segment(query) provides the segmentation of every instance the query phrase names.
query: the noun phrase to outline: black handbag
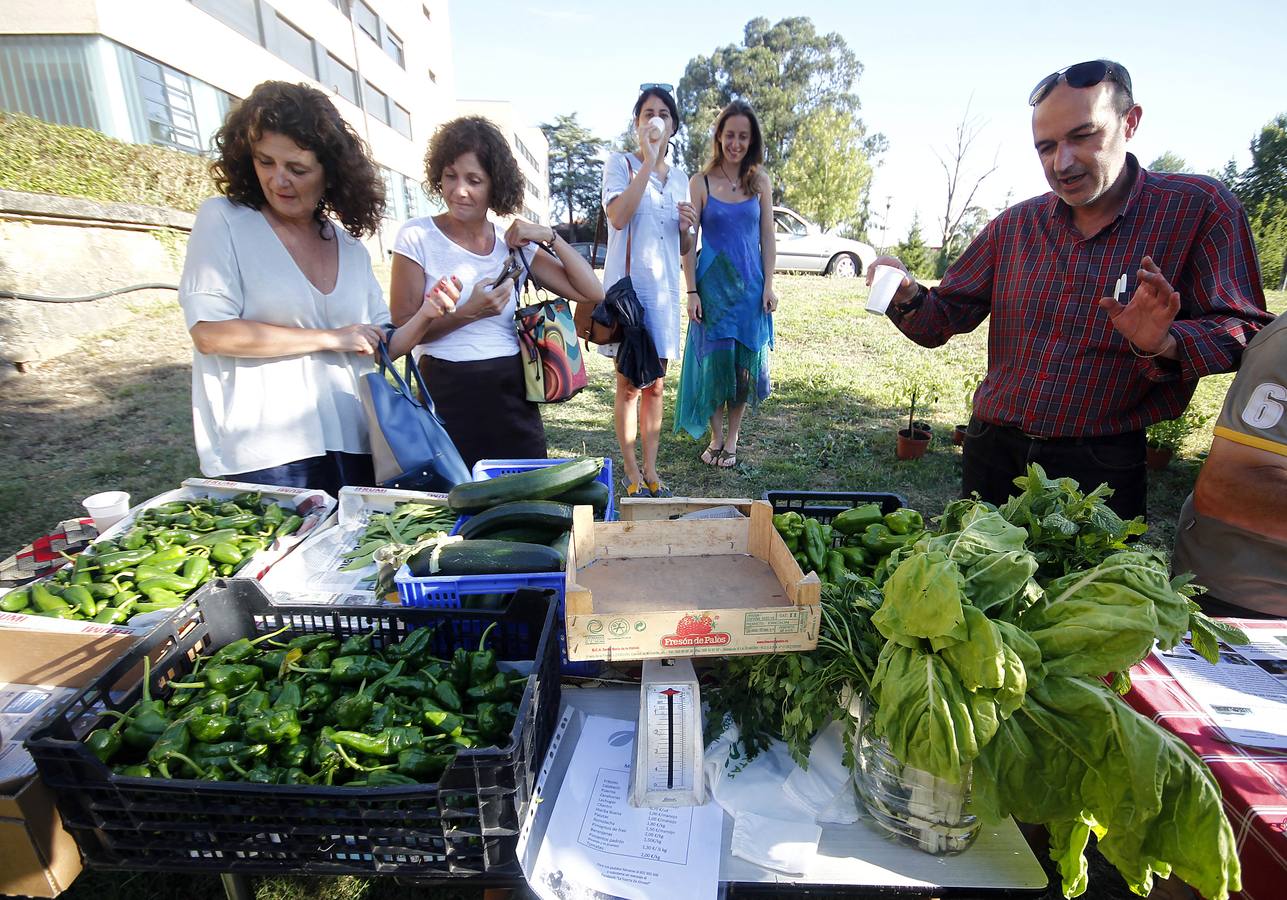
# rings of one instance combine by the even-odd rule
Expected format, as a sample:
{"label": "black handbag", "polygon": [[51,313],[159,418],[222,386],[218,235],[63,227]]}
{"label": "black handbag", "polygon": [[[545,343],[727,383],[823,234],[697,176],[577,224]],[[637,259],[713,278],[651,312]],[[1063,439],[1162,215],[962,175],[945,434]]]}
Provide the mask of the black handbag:
{"label": "black handbag", "polygon": [[[437,414],[426,386],[409,353],[406,358],[404,374],[399,374],[388,354],[387,343],[382,342],[379,348],[378,370],[360,377],[360,391],[368,421],[376,481],[383,487],[409,490],[446,492],[459,483],[472,481],[471,474]],[[410,386],[413,379],[418,387],[421,400],[416,398]],[[394,383],[388,380],[386,372],[391,373]]]}

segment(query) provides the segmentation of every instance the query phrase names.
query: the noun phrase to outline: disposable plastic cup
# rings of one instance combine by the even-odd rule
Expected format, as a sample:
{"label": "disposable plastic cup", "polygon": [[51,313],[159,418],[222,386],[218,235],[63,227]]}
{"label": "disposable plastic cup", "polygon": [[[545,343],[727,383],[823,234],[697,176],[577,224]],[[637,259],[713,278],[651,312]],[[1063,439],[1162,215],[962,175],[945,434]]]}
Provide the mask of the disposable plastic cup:
{"label": "disposable plastic cup", "polygon": [[894,266],[880,265],[875,269],[866,307],[868,312],[877,315],[884,315],[894,295],[902,283],[903,277],[907,274],[902,270]]}
{"label": "disposable plastic cup", "polygon": [[108,491],[98,493],[84,499],[82,504],[93,519],[95,527],[101,534],[126,515],[129,509],[130,494],[123,491]]}

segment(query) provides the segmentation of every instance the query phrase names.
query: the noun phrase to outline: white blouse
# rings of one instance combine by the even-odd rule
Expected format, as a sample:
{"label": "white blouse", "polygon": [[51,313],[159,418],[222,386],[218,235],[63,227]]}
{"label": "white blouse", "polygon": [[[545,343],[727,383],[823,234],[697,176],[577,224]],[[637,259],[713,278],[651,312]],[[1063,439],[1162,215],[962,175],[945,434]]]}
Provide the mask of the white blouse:
{"label": "white blouse", "polygon": [[[202,472],[209,477],[272,467],[334,451],[369,454],[370,444],[365,414],[358,393],[358,377],[374,369],[372,358],[330,350],[272,358],[243,358],[201,353],[194,348],[192,381],[193,429]],[[335,289],[324,295],[306,278],[261,212],[217,196],[201,204],[189,242],[178,296],[189,329],[202,321],[216,322],[240,319],[294,328],[331,329],[360,323],[386,326],[390,317],[364,245],[337,226],[332,227],[340,258]]]}
{"label": "white blouse", "polygon": [[[678,202],[690,200],[688,177],[678,166],[670,166],[664,183],[654,172],[629,225],[631,252],[630,278],[645,312],[645,323],[661,359],[678,359],[680,324],[680,302],[683,284],[679,246],[679,225]],[[602,203],[605,210],[610,202],[626,190],[632,178],[630,165],[635,173],[644,165],[631,154],[613,153],[603,168]],[[626,274],[627,231],[614,229],[609,221],[607,250],[603,281],[608,290]],[[611,355],[616,351],[613,344],[604,355]]]}
{"label": "white blouse", "polygon": [[[451,240],[437,226],[432,217],[410,219],[400,229],[393,248],[395,252],[415,262],[425,273],[427,285],[434,284],[442,277],[454,275],[462,282],[459,308],[463,308],[478,281],[490,284],[502,270],[509,251],[502,228],[494,222],[495,242],[490,254],[475,254]],[[452,362],[474,361],[516,355],[519,349],[515,321],[516,297],[511,297],[499,313],[476,321],[419,345],[415,356],[426,355]],[[521,272],[517,283],[520,290],[526,274]],[[530,263],[532,250],[525,253]]]}

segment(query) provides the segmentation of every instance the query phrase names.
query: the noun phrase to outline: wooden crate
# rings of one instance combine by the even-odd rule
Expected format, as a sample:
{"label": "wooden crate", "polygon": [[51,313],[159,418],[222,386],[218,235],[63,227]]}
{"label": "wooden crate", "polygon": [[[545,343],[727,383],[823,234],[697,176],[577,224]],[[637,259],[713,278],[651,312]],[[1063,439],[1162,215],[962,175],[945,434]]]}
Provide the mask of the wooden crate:
{"label": "wooden crate", "polygon": [[750,515],[751,500],[745,499],[672,497],[668,498],[622,497],[618,501],[620,520],[627,521],[661,520],[674,518],[691,513],[726,506],[737,508],[745,517]]}
{"label": "wooden crate", "polygon": [[750,518],[675,520],[626,520],[610,523],[595,522],[578,508],[569,553],[566,604],[567,650],[569,660],[633,660],[651,658],[740,655],[767,652],[809,650],[816,647],[820,612],[820,582],[815,573],[805,575],[773,526],[771,506],[761,500],[750,504]]}

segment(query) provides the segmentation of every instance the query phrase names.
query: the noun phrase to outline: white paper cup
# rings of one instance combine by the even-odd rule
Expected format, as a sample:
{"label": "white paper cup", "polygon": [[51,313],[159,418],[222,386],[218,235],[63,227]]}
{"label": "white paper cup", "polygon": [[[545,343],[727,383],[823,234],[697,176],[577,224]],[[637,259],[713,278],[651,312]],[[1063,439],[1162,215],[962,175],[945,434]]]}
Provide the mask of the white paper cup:
{"label": "white paper cup", "polygon": [[84,499],[82,504],[93,519],[95,527],[100,534],[104,532],[118,521],[125,516],[129,509],[130,494],[123,491],[108,491],[98,493]]}
{"label": "white paper cup", "polygon": [[875,269],[866,307],[868,312],[877,315],[884,315],[894,295],[899,288],[906,273],[894,266],[880,265]]}

